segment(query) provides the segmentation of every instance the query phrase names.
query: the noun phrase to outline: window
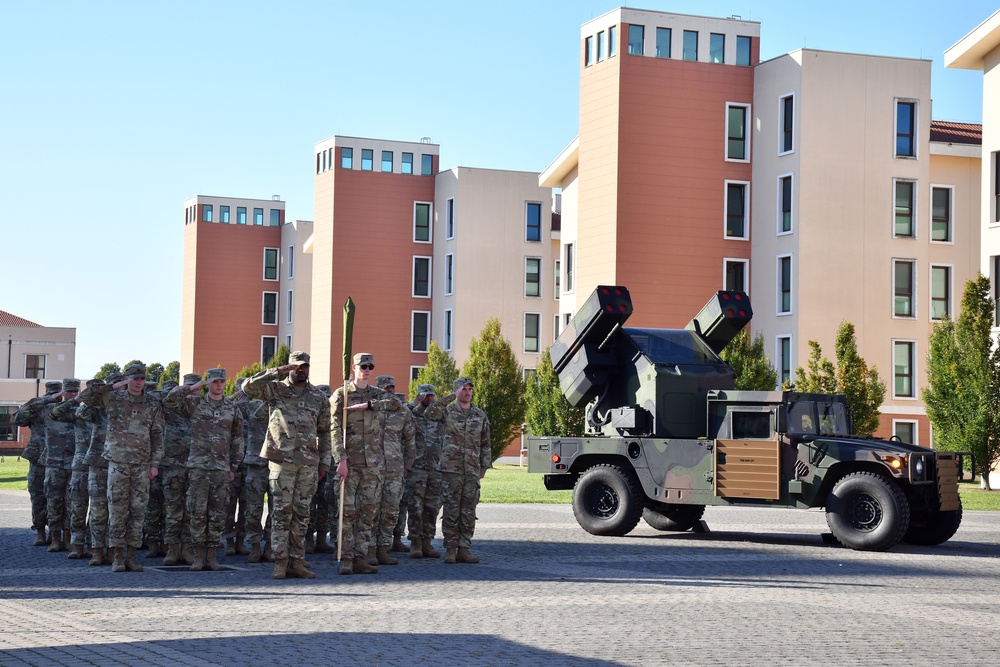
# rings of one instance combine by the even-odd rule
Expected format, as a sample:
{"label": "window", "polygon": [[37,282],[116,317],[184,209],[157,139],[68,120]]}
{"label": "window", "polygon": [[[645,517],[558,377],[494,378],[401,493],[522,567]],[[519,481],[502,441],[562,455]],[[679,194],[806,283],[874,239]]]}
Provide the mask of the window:
{"label": "window", "polygon": [[740,291],[747,292],[748,277],[747,272],[749,260],[741,259],[727,259],[724,260],[724,274],[723,289],[731,291]]}
{"label": "window", "polygon": [[908,420],[897,420],[893,419],[892,426],[893,436],[896,437],[904,443],[912,444],[916,445],[918,432],[916,421]]}
{"label": "window", "polygon": [[318,174],[326,170],[326,155],[325,151],[316,154],[316,173]]}
{"label": "window", "polygon": [[950,319],[952,315],[951,308],[951,266],[936,266],[932,265],[930,268],[931,278],[931,320],[941,320],[946,314]]}
{"label": "window", "polygon": [[287,290],[286,299],[286,309],[287,313],[286,322],[290,324],[293,322],[293,315],[294,311],[293,306],[293,290]]}
{"label": "window", "polygon": [[952,242],[952,209],[951,205],[952,197],[952,189],[948,187],[932,187],[931,242]]}
{"label": "window", "polygon": [[278,248],[265,248],[263,255],[263,279],[270,281],[278,280]]}
{"label": "window", "polygon": [[454,291],[454,255],[449,253],[445,255],[445,278],[444,295],[452,295]]}
{"label": "window", "polygon": [[290,245],[288,248],[287,255],[288,279],[294,279],[294,245]]}
{"label": "window", "polygon": [[263,292],[262,324],[269,325],[277,325],[277,306],[278,296],[277,292]]}
{"label": "window", "polygon": [[709,60],[711,63],[722,64],[724,63],[725,40],[725,35],[717,33],[710,33],[710,49]]}
{"label": "window", "polygon": [[749,204],[747,200],[749,191],[749,184],[745,182],[734,182],[726,181],[725,200],[726,213],[725,226],[725,237],[731,239],[749,240],[749,228],[747,214],[749,210]]}
{"label": "window", "polygon": [[529,202],[526,205],[526,241],[533,242],[541,242],[541,203]]}
{"label": "window", "polygon": [[698,35],[697,31],[691,31],[685,30],[683,34],[683,51],[682,56],[684,60],[691,61],[697,61],[698,57]]}
{"label": "window", "polygon": [[608,30],[608,57],[616,56],[617,52],[617,26],[611,26]]}
{"label": "window", "polygon": [[993,186],[994,190],[993,195],[993,203],[994,209],[993,222],[1000,222],[1000,152],[994,152],[993,155],[994,182]]}
{"label": "window", "polygon": [[537,373],[535,368],[522,368],[522,378],[525,383],[532,382],[538,385]]}
{"label": "window", "polygon": [[539,352],[539,339],[540,315],[536,313],[525,313],[524,320],[524,352]]}
{"label": "window", "polygon": [[46,368],[46,355],[27,354],[25,357],[25,379],[44,379]]}
{"label": "window", "polygon": [[449,351],[452,349],[453,341],[452,343],[453,335],[453,311],[447,308],[444,312],[444,350]]}
{"label": "window", "polygon": [[209,204],[203,204],[202,207],[202,221],[207,222],[213,222],[213,206]]}
{"label": "window", "polygon": [[916,102],[896,100],[896,136],[895,157],[916,157],[914,135],[916,106]]}
{"label": "window", "polygon": [[13,442],[17,441],[17,427],[14,422],[14,418],[19,406],[6,406],[0,406],[0,442]]}
{"label": "window", "polygon": [[414,242],[431,243],[431,203],[416,202],[414,209]]}
{"label": "window", "polygon": [[341,147],[341,169],[353,169],[353,148],[345,147]]}
{"label": "window", "polygon": [[737,36],[736,48],[736,66],[751,66],[751,37],[745,36]]}
{"label": "window", "polygon": [[643,55],[644,41],[644,26],[640,25],[629,25],[628,36],[628,54],[633,55]]}
{"label": "window", "polygon": [[280,226],[281,213],[280,209],[269,209],[269,225],[273,227]]}
{"label": "window", "polygon": [[779,155],[789,153],[794,151],[794,95],[787,95],[779,98],[779,126],[780,130],[779,137]]}
{"label": "window", "polygon": [[393,152],[383,150],[381,156],[381,171],[384,172],[391,173],[393,170]]}
{"label": "window", "polygon": [[292,343],[292,336],[293,335],[290,334],[286,335],[286,344],[289,349],[289,350],[293,350]]}
{"label": "window", "polygon": [[220,222],[226,224],[230,223],[230,207],[226,205],[220,205]]}
{"label": "window", "polygon": [[670,28],[656,27],[656,58],[671,58],[671,38],[672,32]]}
{"label": "window", "polygon": [[565,245],[565,256],[564,260],[566,269],[565,289],[567,293],[573,292],[574,286],[574,245],[570,243]]}
{"label": "window", "polygon": [[446,240],[453,239],[455,234],[455,202],[453,197],[446,200],[446,223],[445,236]]}
{"label": "window", "polygon": [[791,336],[778,336],[777,341],[778,377],[779,387],[791,380]]}
{"label": "window", "polygon": [[778,235],[792,232],[792,174],[780,176],[778,182],[778,202],[779,200],[777,231]]}
{"label": "window", "polygon": [[594,38],[591,36],[587,36],[584,41],[584,58],[585,66],[590,66],[595,62],[594,47]]}
{"label": "window", "polygon": [[537,257],[527,257],[525,260],[525,280],[524,295],[527,297],[541,297],[541,282],[540,269],[541,259]]}
{"label": "window", "polygon": [[894,237],[915,237],[915,229],[913,224],[914,214],[914,181],[894,180],[894,208],[895,212],[894,223]]}
{"label": "window", "polygon": [[413,154],[404,152],[401,159],[401,173],[406,174],[413,174]]}
{"label": "window", "polygon": [[427,176],[429,175],[433,175],[433,155],[421,155],[421,175]]}
{"label": "window", "polygon": [[412,295],[415,297],[431,297],[431,257],[413,257],[413,274]]}
{"label": "window", "polygon": [[237,207],[237,224],[243,225],[247,224],[247,207]]}
{"label": "window", "polygon": [[268,363],[274,356],[276,349],[276,336],[262,336],[261,341],[261,364],[263,365]]}
{"label": "window", "polygon": [[554,281],[554,299],[559,301],[560,295],[561,265],[561,262],[558,258],[554,262],[554,269],[553,273]]}
{"label": "window", "polygon": [[915,317],[914,300],[914,290],[915,262],[908,260],[893,260],[893,316],[898,317]]}
{"label": "window", "polygon": [[893,340],[893,358],[894,374],[893,397],[916,397],[913,378],[913,366],[915,341]]}
{"label": "window", "polygon": [[791,314],[792,310],[792,255],[785,255],[777,258],[777,315]]}
{"label": "window", "polygon": [[263,226],[263,208],[254,208],[253,213],[254,217],[253,224],[257,226]]}
{"label": "window", "polygon": [[597,33],[597,50],[596,54],[598,62],[605,59],[605,33],[601,31]]}
{"label": "window", "polygon": [[996,306],[994,324],[995,327],[1000,327],[1000,256],[992,256],[990,259],[990,265],[992,269],[992,296]]}
{"label": "window", "polygon": [[727,103],[727,137],[726,160],[749,161],[748,123],[750,115],[749,106]]}
{"label": "window", "polygon": [[430,335],[430,312],[426,311],[412,311],[411,316],[411,352],[426,352],[428,349],[428,343]]}
{"label": "window", "polygon": [[373,149],[362,149],[361,154],[361,170],[366,171],[373,171]]}
{"label": "window", "polygon": [[553,324],[554,325],[553,330],[553,342],[558,338],[560,331],[560,316],[557,314],[555,314]]}

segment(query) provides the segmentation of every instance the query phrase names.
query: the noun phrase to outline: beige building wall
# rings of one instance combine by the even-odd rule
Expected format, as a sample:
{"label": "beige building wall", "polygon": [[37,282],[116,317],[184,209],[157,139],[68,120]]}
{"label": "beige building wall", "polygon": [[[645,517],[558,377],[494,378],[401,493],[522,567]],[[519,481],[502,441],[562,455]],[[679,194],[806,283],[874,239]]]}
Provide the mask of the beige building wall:
{"label": "beige building wall", "polygon": [[[282,228],[282,245],[280,253],[280,280],[282,311],[279,317],[279,344],[289,344],[291,350],[306,350],[310,348],[312,296],[312,258],[311,246],[314,226],[312,221],[296,220],[286,223]],[[289,312],[289,296],[291,300],[291,312]]]}

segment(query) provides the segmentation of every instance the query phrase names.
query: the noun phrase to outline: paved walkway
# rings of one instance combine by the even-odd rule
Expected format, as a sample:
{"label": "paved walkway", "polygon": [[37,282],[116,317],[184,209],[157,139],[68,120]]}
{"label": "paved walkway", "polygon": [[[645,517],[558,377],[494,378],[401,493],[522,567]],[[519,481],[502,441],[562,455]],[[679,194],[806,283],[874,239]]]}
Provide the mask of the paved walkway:
{"label": "paved walkway", "polygon": [[241,557],[221,559],[242,569],[216,573],[146,571],[117,574],[31,546],[27,493],[0,490],[0,665],[381,665],[796,665],[843,665],[994,664],[1000,652],[1000,513],[968,513],[957,536],[939,548],[901,546],[889,553],[862,553],[824,544],[818,535],[826,529],[822,512],[774,509],[708,508],[709,534],[658,533],[642,523],[628,538],[594,538],[578,527],[568,505],[482,505],[474,551],[484,559],[480,565],[445,565],[439,560],[409,560],[371,576],[338,576],[329,556],[313,556],[318,579],[271,581],[271,564],[247,565]]}

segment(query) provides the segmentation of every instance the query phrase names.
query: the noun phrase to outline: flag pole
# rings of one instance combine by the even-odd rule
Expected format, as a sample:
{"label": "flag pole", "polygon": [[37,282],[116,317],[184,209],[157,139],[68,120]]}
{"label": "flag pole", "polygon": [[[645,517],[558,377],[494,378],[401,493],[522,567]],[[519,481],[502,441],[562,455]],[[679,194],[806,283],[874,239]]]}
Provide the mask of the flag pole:
{"label": "flag pole", "polygon": [[[351,374],[352,360],[352,343],[355,308],[353,301],[349,295],[344,305],[343,322],[343,330],[342,349],[343,353],[342,364],[343,377],[342,394],[343,403],[342,414],[342,436],[346,454],[347,428],[347,411],[348,399],[347,384]],[[346,478],[342,477],[340,481],[337,538],[337,560],[342,560],[342,546],[345,484]]]}

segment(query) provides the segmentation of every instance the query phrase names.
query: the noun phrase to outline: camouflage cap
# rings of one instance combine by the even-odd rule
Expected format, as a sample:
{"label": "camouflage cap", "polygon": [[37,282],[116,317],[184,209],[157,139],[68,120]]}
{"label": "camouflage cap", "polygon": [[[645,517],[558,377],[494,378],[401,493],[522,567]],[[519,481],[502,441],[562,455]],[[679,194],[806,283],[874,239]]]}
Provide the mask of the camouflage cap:
{"label": "camouflage cap", "polygon": [[164,391],[170,391],[178,386],[178,382],[173,380],[167,380],[162,383],[161,388]]}
{"label": "camouflage cap", "polygon": [[144,378],[146,375],[146,365],[140,362],[136,362],[128,365],[123,372],[124,376],[134,379]]}
{"label": "camouflage cap", "polygon": [[101,386],[106,383],[102,380],[98,379],[90,379],[86,381],[86,387],[97,386]]}
{"label": "camouflage cap", "polygon": [[144,391],[157,391],[158,389],[157,383],[152,381],[147,380],[144,384]]}
{"label": "camouflage cap", "polygon": [[65,378],[63,381],[63,391],[79,391],[81,386],[81,380],[74,378]]}
{"label": "camouflage cap", "polygon": [[192,385],[200,382],[202,378],[200,374],[194,373],[188,373],[183,376],[183,385]]}
{"label": "camouflage cap", "polygon": [[310,364],[310,358],[309,354],[303,351],[293,351],[289,356],[289,363],[295,365]]}
{"label": "camouflage cap", "polygon": [[374,359],[373,354],[365,352],[358,352],[353,357],[353,361],[354,365],[369,364],[374,365]]}
{"label": "camouflage cap", "polygon": [[58,381],[49,381],[45,383],[45,388],[46,394],[54,394],[62,391],[62,383]]}
{"label": "camouflage cap", "polygon": [[112,385],[117,383],[123,380],[124,376],[119,372],[114,372],[107,376],[106,380],[107,384],[111,384]]}
{"label": "camouflage cap", "polygon": [[422,384],[418,386],[418,396],[436,395],[435,387],[431,384]]}
{"label": "camouflage cap", "polygon": [[237,390],[241,390],[245,383],[246,383],[247,379],[246,377],[240,377],[235,380],[235,385],[237,389]]}
{"label": "camouflage cap", "polygon": [[225,369],[216,367],[208,369],[205,374],[205,381],[210,382],[214,381],[219,380],[225,381],[227,378]]}
{"label": "camouflage cap", "polygon": [[456,392],[467,384],[473,385],[471,378],[466,377],[462,377],[457,379],[453,382],[453,390]]}
{"label": "camouflage cap", "polygon": [[323,384],[321,385],[316,385],[316,389],[322,393],[328,398],[332,396],[332,389],[330,385]]}
{"label": "camouflage cap", "polygon": [[383,389],[389,386],[395,386],[395,381],[393,376],[389,375],[379,375],[376,379],[376,384],[378,388]]}

